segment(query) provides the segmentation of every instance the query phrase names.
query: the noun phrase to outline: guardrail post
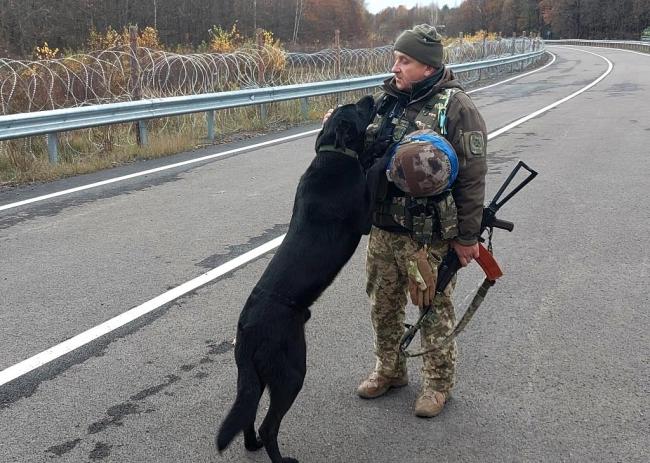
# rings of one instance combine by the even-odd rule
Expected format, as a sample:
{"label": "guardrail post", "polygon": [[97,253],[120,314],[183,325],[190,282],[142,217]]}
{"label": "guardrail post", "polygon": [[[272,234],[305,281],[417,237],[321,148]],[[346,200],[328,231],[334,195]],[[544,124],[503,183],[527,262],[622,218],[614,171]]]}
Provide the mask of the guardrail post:
{"label": "guardrail post", "polygon": [[307,120],[309,117],[309,106],[308,97],[303,97],[300,99],[301,105],[301,112],[303,119],[303,120]]}
{"label": "guardrail post", "polygon": [[48,133],[47,136],[48,156],[50,164],[58,164],[58,140],[57,133]]}
{"label": "guardrail post", "polygon": [[206,110],[207,132],[207,139],[211,141],[215,141],[215,114],[214,110],[208,110],[207,112]]}
{"label": "guardrail post", "polygon": [[138,142],[140,146],[144,146],[148,145],[148,132],[147,130],[145,121],[138,121],[137,124],[138,130],[137,134],[138,138]]}

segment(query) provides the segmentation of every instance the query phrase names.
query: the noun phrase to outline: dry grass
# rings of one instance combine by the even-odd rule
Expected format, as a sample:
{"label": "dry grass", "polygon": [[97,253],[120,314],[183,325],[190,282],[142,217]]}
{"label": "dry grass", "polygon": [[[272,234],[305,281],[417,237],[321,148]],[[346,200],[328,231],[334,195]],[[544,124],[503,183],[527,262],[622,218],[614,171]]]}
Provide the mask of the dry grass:
{"label": "dry grass", "polygon": [[[310,97],[308,119],[303,118],[300,101],[290,101],[267,104],[266,109],[266,120],[262,119],[259,105],[219,111],[215,114],[216,141],[207,140],[207,121],[204,113],[147,121],[149,145],[137,146],[135,124],[124,124],[70,132],[59,135],[58,151],[59,163],[49,164],[45,137],[38,137],[0,142],[0,185],[18,185],[36,182],[43,182],[106,169],[138,160],[158,158],[192,150],[209,145],[231,141],[235,135],[242,138],[285,129],[292,126],[320,121],[325,111],[336,104],[337,96]],[[354,101],[364,92],[354,92],[341,96],[341,102]]]}

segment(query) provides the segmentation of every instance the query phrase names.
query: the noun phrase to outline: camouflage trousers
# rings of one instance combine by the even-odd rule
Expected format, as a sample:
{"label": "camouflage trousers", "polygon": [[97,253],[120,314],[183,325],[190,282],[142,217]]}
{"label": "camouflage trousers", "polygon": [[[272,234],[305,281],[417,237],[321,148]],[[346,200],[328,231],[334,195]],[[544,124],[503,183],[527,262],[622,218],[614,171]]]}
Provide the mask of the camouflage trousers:
{"label": "camouflage trousers", "polygon": [[[399,352],[399,342],[405,330],[404,325],[408,291],[407,262],[410,256],[423,246],[406,234],[393,233],[373,227],[369,238],[366,263],[367,279],[366,291],[372,304],[371,317],[375,336],[374,345],[377,371],[388,377],[397,377],[406,373],[406,360]],[[450,391],[454,384],[457,349],[455,341],[442,348],[423,355],[422,373],[423,387],[439,391]],[[422,349],[428,349],[451,333],[455,322],[455,315],[451,297],[455,283],[455,276],[444,293],[435,299],[433,305],[433,315],[425,321],[420,332],[421,344]],[[428,247],[432,262],[439,263],[449,249],[447,241],[437,241]]]}

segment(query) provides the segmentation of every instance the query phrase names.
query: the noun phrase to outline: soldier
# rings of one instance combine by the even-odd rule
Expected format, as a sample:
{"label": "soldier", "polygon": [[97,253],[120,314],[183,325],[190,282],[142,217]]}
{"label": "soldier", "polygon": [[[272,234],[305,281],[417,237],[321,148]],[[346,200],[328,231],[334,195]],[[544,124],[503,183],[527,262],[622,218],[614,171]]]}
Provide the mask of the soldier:
{"label": "soldier", "polygon": [[[394,63],[391,69],[394,76],[384,82],[382,92],[376,99],[378,114],[367,130],[366,148],[373,150],[384,166],[390,157],[387,148],[417,130],[432,129],[450,143],[458,158],[457,179],[442,193],[432,195],[433,191],[411,191],[403,186],[409,183],[407,179],[401,183],[384,178],[377,193],[377,203],[367,249],[367,290],[371,303],[371,318],[375,335],[375,368],[356,390],[359,396],[368,399],[379,397],[391,388],[405,386],[408,382],[406,359],[399,354],[399,341],[404,332],[405,308],[409,291],[413,302],[421,308],[427,305],[434,290],[437,265],[451,247],[457,254],[463,267],[479,255],[477,241],[482,216],[485,188],[487,131],[482,117],[451,71],[444,66],[441,38],[434,27],[424,24],[401,33],[394,44]],[[423,355],[422,388],[415,405],[415,415],[422,417],[433,417],[441,412],[454,384],[457,345],[453,344]],[[443,295],[433,300],[433,314],[421,329],[421,344],[424,349],[429,349],[451,332],[455,319],[451,297],[453,281]],[[409,277],[409,268],[419,270],[426,283],[426,289],[412,272]]]}

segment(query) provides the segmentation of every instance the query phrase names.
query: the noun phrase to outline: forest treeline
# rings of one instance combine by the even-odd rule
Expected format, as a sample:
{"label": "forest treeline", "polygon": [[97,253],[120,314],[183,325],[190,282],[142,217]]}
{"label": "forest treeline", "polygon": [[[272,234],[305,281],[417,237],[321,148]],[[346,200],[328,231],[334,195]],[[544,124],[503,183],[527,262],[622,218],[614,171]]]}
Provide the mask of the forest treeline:
{"label": "forest treeline", "polygon": [[121,30],[128,25],[137,25],[141,28],[152,27],[157,31],[161,44],[169,50],[196,50],[211,40],[211,32],[218,28],[231,31],[234,25],[242,35],[252,37],[257,27],[269,31],[289,50],[313,50],[332,46],[335,29],[340,30],[341,47],[364,47],[391,43],[400,30],[422,22],[444,25],[444,33],[449,36],[485,30],[509,36],[526,32],[538,33],[544,38],[623,39],[638,39],[642,29],[650,25],[650,0],[466,0],[455,8],[433,4],[409,9],[404,7],[388,8],[374,15],[367,12],[363,0],[111,0],[0,0],[0,57],[26,58],[33,56],[35,48],[45,42],[65,53],[88,50],[91,31]]}

